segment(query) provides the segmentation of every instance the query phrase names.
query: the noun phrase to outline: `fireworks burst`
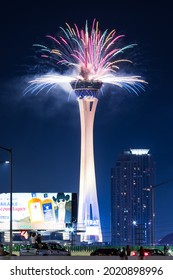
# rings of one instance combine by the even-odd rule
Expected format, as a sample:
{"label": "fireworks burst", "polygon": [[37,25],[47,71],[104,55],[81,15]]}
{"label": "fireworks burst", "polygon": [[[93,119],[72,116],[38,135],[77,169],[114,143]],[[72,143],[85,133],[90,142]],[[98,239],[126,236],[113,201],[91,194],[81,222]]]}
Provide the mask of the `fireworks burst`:
{"label": "fireworks burst", "polygon": [[117,35],[115,29],[110,32],[106,30],[102,33],[99,29],[98,21],[94,19],[92,25],[90,32],[89,33],[87,20],[84,29],[79,30],[78,26],[75,23],[73,28],[66,22],[66,28],[60,27],[61,33],[63,33],[56,37],[48,35],[47,36],[55,46],[53,49],[43,45],[37,44],[33,45],[38,48],[42,58],[48,59],[56,65],[61,67],[65,65],[69,71],[70,68],[72,71],[70,75],[51,74],[43,75],[30,81],[30,84],[26,91],[38,92],[47,87],[49,92],[56,85],[62,85],[66,83],[74,83],[80,81],[96,82],[98,81],[103,84],[110,84],[125,88],[130,91],[133,91],[137,94],[141,89],[144,90],[144,86],[147,82],[140,77],[142,76],[122,76],[118,73],[121,69],[120,65],[124,62],[132,63],[130,59],[119,58],[127,49],[133,48],[136,44],[132,44],[119,48],[118,46],[118,42],[120,38],[124,37],[124,35]]}

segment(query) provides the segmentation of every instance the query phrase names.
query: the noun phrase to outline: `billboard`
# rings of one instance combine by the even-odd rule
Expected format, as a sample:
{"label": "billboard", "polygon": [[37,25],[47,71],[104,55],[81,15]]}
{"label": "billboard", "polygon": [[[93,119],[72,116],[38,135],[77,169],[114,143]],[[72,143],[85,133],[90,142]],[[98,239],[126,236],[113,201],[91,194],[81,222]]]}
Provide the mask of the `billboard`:
{"label": "billboard", "polygon": [[[64,230],[66,226],[66,223],[72,223],[72,193],[13,193],[12,209],[12,224],[13,230],[23,230],[21,229],[30,230]],[[9,230],[10,226],[10,193],[0,193],[0,231]]]}

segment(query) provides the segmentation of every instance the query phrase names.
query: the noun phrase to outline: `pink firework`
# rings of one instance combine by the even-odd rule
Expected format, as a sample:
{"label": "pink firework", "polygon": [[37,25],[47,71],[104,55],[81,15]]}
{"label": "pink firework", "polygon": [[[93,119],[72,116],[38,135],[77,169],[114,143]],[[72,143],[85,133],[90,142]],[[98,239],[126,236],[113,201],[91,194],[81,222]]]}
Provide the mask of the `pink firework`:
{"label": "pink firework", "polygon": [[80,30],[75,23],[73,28],[66,22],[66,28],[60,27],[61,33],[56,37],[48,35],[46,36],[54,43],[55,47],[51,48],[42,45],[36,44],[34,46],[38,47],[41,52],[41,57],[49,59],[55,63],[55,65],[60,66],[64,65],[74,70],[72,75],[68,75],[50,74],[42,76],[31,81],[32,86],[35,85],[37,89],[47,86],[51,86],[64,83],[64,81],[71,82],[80,80],[91,81],[99,81],[103,83],[112,84],[132,90],[136,92],[145,87],[143,85],[147,83],[139,76],[121,76],[118,72],[120,69],[120,65],[124,62],[132,63],[132,60],[121,58],[120,55],[124,53],[127,49],[133,48],[136,44],[127,45],[122,48],[118,47],[118,40],[125,35],[117,35],[115,29],[110,32],[106,30],[102,33],[99,28],[98,22],[94,18],[90,32],[89,33],[88,24],[86,20],[85,29]]}

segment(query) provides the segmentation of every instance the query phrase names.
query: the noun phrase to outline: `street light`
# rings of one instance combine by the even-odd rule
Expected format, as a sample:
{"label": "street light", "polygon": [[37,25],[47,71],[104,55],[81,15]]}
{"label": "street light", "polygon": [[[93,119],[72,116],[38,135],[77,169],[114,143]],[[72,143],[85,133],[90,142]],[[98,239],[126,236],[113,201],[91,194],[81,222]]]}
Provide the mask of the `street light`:
{"label": "street light", "polygon": [[134,220],[132,223],[134,227],[133,228],[133,240],[132,244],[135,245],[136,245],[140,246],[142,241],[142,243],[144,242],[144,238],[143,234],[144,226],[136,221]]}
{"label": "street light", "polygon": [[152,186],[152,244],[154,247],[155,241],[155,191],[154,193],[155,188],[160,187],[158,186],[164,185],[172,181],[173,181],[173,178],[170,179],[165,181],[164,181],[156,185]]}
{"label": "street light", "polygon": [[11,257],[12,254],[12,229],[13,231],[12,226],[12,196],[13,192],[12,177],[12,148],[8,148],[0,146],[0,150],[1,149],[5,151],[9,152],[10,156],[10,238],[9,253]]}
{"label": "street light", "polygon": [[0,161],[1,164],[9,164],[11,162],[8,160],[4,160],[6,161]]}

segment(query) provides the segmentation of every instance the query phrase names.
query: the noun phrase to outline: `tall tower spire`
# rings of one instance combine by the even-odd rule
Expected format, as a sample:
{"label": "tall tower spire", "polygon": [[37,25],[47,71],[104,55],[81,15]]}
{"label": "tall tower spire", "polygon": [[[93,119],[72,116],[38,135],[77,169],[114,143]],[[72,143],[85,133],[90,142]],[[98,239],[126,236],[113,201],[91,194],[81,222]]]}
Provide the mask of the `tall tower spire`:
{"label": "tall tower spire", "polygon": [[100,219],[98,203],[95,170],[94,156],[93,139],[93,131],[95,114],[98,101],[97,95],[102,83],[98,82],[88,81],[81,81],[81,80],[76,83],[72,83],[72,86],[75,91],[79,105],[80,116],[81,132],[81,147],[80,170],[80,184],[79,189],[78,224],[78,230],[82,231],[81,236],[81,241],[90,242],[102,242],[102,236]]}

